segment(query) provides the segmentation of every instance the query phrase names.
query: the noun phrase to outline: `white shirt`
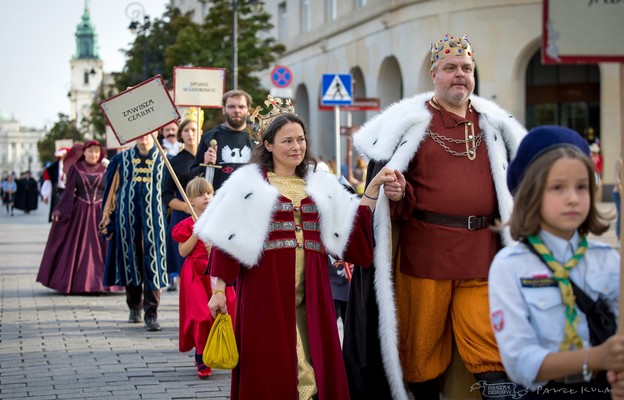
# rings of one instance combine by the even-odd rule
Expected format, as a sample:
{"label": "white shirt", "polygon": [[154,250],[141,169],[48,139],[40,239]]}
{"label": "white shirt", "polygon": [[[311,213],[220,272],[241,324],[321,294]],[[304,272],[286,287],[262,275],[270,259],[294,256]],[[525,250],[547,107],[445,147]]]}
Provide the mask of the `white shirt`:
{"label": "white shirt", "polygon": [[[556,284],[544,286],[544,282],[551,283],[552,271],[533,253],[524,245],[520,243],[501,249],[493,260],[489,274],[489,288],[490,318],[505,370],[512,381],[526,386],[533,391],[547,384],[547,381],[534,381],[547,354],[560,351],[560,344],[564,337],[564,306],[559,288]],[[570,272],[570,279],[595,301],[600,294],[607,299],[617,318],[618,310],[620,255],[612,248],[602,242],[590,241],[586,253],[577,266]],[[538,234],[557,261],[563,265],[572,257],[578,246],[579,236],[577,232],[568,242],[543,230]],[[579,321],[578,332],[585,348],[589,347],[589,332],[586,315],[577,308]]]}

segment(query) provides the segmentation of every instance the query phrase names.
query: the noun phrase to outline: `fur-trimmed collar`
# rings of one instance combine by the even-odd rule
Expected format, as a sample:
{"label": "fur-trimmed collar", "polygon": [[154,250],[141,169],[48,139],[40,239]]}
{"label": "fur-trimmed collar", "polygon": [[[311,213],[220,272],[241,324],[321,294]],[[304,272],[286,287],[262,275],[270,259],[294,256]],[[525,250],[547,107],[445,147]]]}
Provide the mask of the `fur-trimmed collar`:
{"label": "fur-trimmed collar", "polygon": [[[253,164],[238,168],[219,190],[207,208],[195,224],[194,231],[200,239],[211,243],[224,251],[248,267],[256,266],[262,255],[264,242],[268,237],[275,206],[280,197],[278,190],[267,181],[263,172],[257,165]],[[321,236],[321,241],[330,254],[341,257],[346,247],[360,201],[357,196],[350,193],[339,183],[333,175],[323,171],[309,171],[305,178],[305,190],[317,206],[319,213]]]}

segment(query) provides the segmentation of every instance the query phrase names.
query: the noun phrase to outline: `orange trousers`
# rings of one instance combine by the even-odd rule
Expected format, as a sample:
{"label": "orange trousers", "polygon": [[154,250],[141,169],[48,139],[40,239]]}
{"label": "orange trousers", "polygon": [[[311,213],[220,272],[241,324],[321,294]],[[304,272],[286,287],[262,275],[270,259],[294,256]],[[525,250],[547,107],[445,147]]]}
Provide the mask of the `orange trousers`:
{"label": "orange trousers", "polygon": [[402,274],[397,266],[395,270],[395,282],[399,335],[399,354],[405,382],[421,382],[433,379],[441,375],[449,366],[453,350],[453,337],[460,355],[469,372],[474,373],[493,371],[504,371],[489,319],[489,309],[487,279],[455,280],[438,280],[417,278]]}

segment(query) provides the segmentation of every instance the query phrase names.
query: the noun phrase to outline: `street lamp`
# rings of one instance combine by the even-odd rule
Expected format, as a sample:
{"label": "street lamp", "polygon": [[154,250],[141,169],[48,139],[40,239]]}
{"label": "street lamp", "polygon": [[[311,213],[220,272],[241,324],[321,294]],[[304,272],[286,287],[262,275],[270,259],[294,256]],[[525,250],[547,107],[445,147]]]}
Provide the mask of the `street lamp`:
{"label": "street lamp", "polygon": [[150,26],[150,19],[145,10],[144,6],[138,2],[132,2],[126,7],[125,14],[131,21],[128,28],[132,34],[141,34],[145,39],[143,44],[142,77],[143,80],[147,79],[147,46],[145,42],[147,37],[146,33]]}
{"label": "street lamp", "polygon": [[[232,75],[232,83],[233,89],[238,89],[238,0],[232,0]],[[254,7],[254,11],[257,11],[262,6],[262,1],[258,0],[242,0],[242,4],[246,4]]]}

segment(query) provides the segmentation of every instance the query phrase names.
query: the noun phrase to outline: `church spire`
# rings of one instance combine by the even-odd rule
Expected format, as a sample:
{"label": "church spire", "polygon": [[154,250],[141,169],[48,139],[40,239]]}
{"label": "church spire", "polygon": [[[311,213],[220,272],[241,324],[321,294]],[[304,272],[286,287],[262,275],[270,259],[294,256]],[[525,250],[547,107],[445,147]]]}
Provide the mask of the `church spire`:
{"label": "church spire", "polygon": [[91,23],[87,0],[85,0],[85,4],[81,22],[78,24],[75,36],[76,36],[76,53],[73,59],[99,59],[97,45],[97,39],[94,27]]}

